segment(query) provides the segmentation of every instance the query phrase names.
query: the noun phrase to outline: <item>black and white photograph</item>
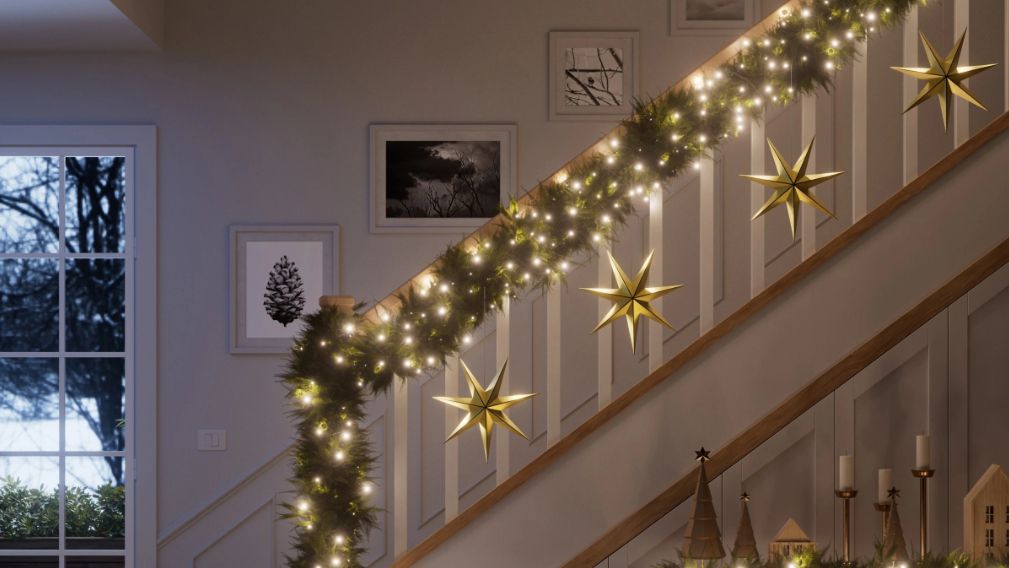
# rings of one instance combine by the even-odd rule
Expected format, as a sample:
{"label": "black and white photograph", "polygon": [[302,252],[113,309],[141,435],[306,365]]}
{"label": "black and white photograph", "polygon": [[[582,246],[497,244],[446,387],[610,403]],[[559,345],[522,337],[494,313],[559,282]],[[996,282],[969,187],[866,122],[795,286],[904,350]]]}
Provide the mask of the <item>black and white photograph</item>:
{"label": "black and white photograph", "polygon": [[623,118],[631,114],[633,101],[636,94],[636,76],[638,33],[634,32],[613,31],[603,32],[550,32],[550,120],[610,120]]}
{"label": "black and white photograph", "polygon": [[485,222],[499,213],[500,207],[513,191],[515,127],[510,125],[373,125],[371,130],[372,144],[372,232],[464,232]]}
{"label": "black and white photograph", "polygon": [[391,140],[386,142],[386,204],[386,218],[490,218],[497,214],[500,202],[501,156],[501,143],[495,140],[483,141],[413,141]]}
{"label": "black and white photograph", "polygon": [[671,11],[673,17],[672,27],[673,31],[694,30],[713,32],[746,29],[755,23],[755,0],[671,0]]}
{"label": "black and white photograph", "polygon": [[289,349],[291,341],[303,327],[302,316],[315,310],[320,296],[335,292],[338,243],[338,228],[334,226],[233,226],[230,231],[232,262],[232,328],[231,353],[278,353]]}

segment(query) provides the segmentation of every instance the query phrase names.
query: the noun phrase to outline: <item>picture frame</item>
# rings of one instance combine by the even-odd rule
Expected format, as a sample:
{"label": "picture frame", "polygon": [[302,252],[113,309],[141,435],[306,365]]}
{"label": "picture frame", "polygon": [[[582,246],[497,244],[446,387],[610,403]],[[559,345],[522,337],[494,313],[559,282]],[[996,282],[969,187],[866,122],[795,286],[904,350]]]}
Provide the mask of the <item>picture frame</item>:
{"label": "picture frame", "polygon": [[516,192],[517,174],[517,128],[515,124],[498,123],[494,124],[374,124],[370,126],[370,228],[372,233],[468,233],[493,218]]}
{"label": "picture frame", "polygon": [[281,354],[290,351],[293,339],[304,325],[300,317],[315,310],[320,296],[338,294],[340,228],[335,225],[234,225],[229,227],[230,276],[230,327],[229,350],[231,354]]}
{"label": "picture frame", "polygon": [[757,22],[758,0],[670,0],[670,28],[673,33],[679,35],[720,35],[737,33],[753,26]]}
{"label": "picture frame", "polygon": [[555,121],[572,120],[593,121],[608,121],[626,118],[632,114],[634,100],[638,96],[639,76],[639,51],[640,37],[638,31],[550,31],[549,39],[549,119]]}

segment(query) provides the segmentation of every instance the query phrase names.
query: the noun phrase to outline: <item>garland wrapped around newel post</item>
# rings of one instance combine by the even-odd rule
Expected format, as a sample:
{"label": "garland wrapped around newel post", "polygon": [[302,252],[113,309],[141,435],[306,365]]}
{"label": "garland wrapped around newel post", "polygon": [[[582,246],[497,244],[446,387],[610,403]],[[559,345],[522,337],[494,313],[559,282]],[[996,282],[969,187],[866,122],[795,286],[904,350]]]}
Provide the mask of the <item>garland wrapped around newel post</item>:
{"label": "garland wrapped around newel post", "polygon": [[513,201],[494,222],[496,226],[447,249],[422,280],[400,296],[397,311],[373,310],[366,319],[363,305],[324,305],[320,311],[305,318],[306,326],[295,341],[284,379],[298,438],[294,455],[294,499],[287,505],[289,517],[295,520],[294,553],[288,565],[295,568],[357,567],[367,532],[375,523],[375,512],[367,497],[375,488],[369,476],[375,459],[361,424],[369,398],[386,392],[394,378],[439,371],[446,358],[471,341],[471,332],[508,297],[515,298],[529,288],[544,288],[559,284],[573,259],[593,254],[599,242],[609,241],[638,204],[660,197],[664,182],[696,166],[698,157],[739,133],[770,104],[786,104],[818,87],[829,87],[834,72],[854,56],[856,44],[881,27],[899,23],[915,0],[816,0],[786,13],[761,37],[741,37],[737,54],[720,66],[692,76],[689,88],[675,89],[636,105],[635,114],[591,153],[539,186],[535,196],[520,203]]}

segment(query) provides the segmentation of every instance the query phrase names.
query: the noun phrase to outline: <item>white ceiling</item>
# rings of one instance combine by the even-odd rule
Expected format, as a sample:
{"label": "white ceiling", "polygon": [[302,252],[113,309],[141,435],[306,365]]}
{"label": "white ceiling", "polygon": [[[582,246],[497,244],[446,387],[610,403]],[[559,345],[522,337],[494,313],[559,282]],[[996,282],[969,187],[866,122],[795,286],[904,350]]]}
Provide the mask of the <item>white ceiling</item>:
{"label": "white ceiling", "polygon": [[159,45],[109,0],[0,0],[0,51],[37,51],[146,50],[157,49]]}

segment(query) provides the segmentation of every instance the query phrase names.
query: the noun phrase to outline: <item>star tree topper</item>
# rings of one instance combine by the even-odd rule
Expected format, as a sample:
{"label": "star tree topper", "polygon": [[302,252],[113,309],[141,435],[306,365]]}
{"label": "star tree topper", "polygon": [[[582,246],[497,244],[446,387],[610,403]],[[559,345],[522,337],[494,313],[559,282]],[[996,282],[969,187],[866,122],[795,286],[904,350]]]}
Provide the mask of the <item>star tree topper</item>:
{"label": "star tree topper", "polygon": [[965,29],[956,44],[946,58],[941,59],[933,46],[921,31],[920,36],[930,65],[928,68],[918,67],[895,67],[891,68],[911,77],[926,81],[918,95],[904,112],[911,110],[930,98],[938,97],[944,127],[948,132],[949,120],[949,107],[955,95],[982,109],[987,110],[967,89],[962,83],[966,79],[997,64],[990,64],[963,66],[958,65],[966,33]]}
{"label": "star tree topper", "polygon": [[470,392],[470,397],[433,397],[434,399],[467,412],[459,424],[446,440],[451,440],[474,426],[479,426],[484,448],[485,460],[489,460],[490,443],[493,428],[496,422],[528,440],[528,436],[503,412],[510,407],[526,399],[533,397],[536,393],[500,396],[502,381],[507,365],[507,359],[489,386],[484,389],[466,364],[460,359]]}
{"label": "star tree topper", "polygon": [[768,142],[778,175],[752,175],[742,174],[741,177],[751,180],[774,191],[771,196],[751,219],[755,219],[782,204],[786,205],[793,240],[796,235],[796,210],[800,202],[811,206],[834,218],[834,215],[811,194],[811,189],[816,186],[840,175],[845,172],[835,172],[812,174],[806,172],[811,151],[815,136],[806,147],[794,165],[791,168],[769,138]]}
{"label": "star tree topper", "polygon": [[659,313],[652,308],[650,302],[683,285],[672,285],[653,287],[645,287],[654,251],[650,252],[634,279],[629,278],[608,250],[608,257],[618,288],[582,288],[580,289],[615,303],[594,329],[593,333],[622,317],[626,317],[632,350],[636,352],[636,336],[638,319],[642,316],[649,318],[671,329],[674,327]]}

